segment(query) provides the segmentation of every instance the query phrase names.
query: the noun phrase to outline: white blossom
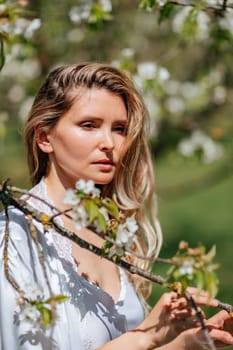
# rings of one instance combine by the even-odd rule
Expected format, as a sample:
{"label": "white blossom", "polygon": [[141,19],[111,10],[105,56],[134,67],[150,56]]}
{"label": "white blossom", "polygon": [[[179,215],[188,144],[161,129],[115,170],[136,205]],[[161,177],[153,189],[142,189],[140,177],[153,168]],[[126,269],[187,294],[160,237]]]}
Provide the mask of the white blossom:
{"label": "white blossom", "polygon": [[27,19],[23,18],[16,18],[15,22],[14,23],[13,33],[16,35],[20,35],[24,33],[29,24],[29,21]]}
{"label": "white blossom", "polygon": [[141,62],[143,63],[139,63],[137,67],[138,75],[145,80],[154,79],[156,76],[157,70],[157,66],[155,62]]}
{"label": "white blossom", "polygon": [[174,32],[176,32],[181,33],[182,31],[183,25],[186,18],[188,14],[192,8],[191,6],[187,6],[180,10],[179,10],[173,18],[172,27]]}
{"label": "white blossom", "polygon": [[136,233],[138,229],[138,225],[134,217],[127,217],[126,220],[125,224],[128,231],[132,234]]}
{"label": "white blossom", "polygon": [[7,8],[8,7],[4,4],[0,4],[0,13],[3,13]]}
{"label": "white blossom", "polygon": [[186,139],[181,140],[178,145],[178,150],[181,154],[182,155],[185,157],[189,157],[193,155],[194,153],[194,147],[192,143],[189,139],[185,138]]}
{"label": "white blossom", "polygon": [[135,238],[135,234],[138,229],[138,226],[134,217],[130,217],[126,219],[125,223],[121,224],[120,223],[117,230],[116,241],[116,245],[119,247],[125,247],[123,248],[129,249],[131,246]]}
{"label": "white blossom", "polygon": [[70,19],[73,23],[77,23],[77,24],[84,20],[87,20],[90,15],[92,4],[93,3],[89,1],[85,1],[87,2],[81,1],[79,5],[80,6],[74,6],[70,9],[69,14]]}
{"label": "white blossom", "polygon": [[177,96],[167,98],[166,102],[165,100],[165,105],[168,111],[173,114],[180,114],[184,112],[185,108],[185,104],[182,98],[181,98]]}
{"label": "white blossom", "polygon": [[223,86],[217,86],[214,90],[213,99],[216,104],[221,104],[225,102],[226,100],[226,88]]}
{"label": "white blossom", "polygon": [[129,239],[130,238],[129,233],[126,228],[125,228],[123,224],[120,224],[118,227],[116,240],[116,244],[120,246],[125,245],[128,243]]}
{"label": "white blossom", "polygon": [[166,0],[158,0],[158,5],[160,6],[164,6],[166,4]]}
{"label": "white blossom", "polygon": [[100,4],[102,8],[105,12],[111,12],[112,10],[112,2],[109,0],[100,0]]}
{"label": "white blossom", "polygon": [[216,5],[221,4],[221,0],[205,0],[208,5],[214,5],[212,6]]}
{"label": "white blossom", "polygon": [[180,141],[178,145],[178,149],[181,154],[186,157],[192,156],[197,150],[201,150],[202,152],[202,158],[205,163],[209,163],[219,158],[224,154],[224,150],[222,145],[218,144],[202,131],[200,130],[195,130],[189,138],[186,138]]}
{"label": "white blossom", "polygon": [[78,198],[75,192],[75,190],[71,189],[67,189],[65,195],[63,202],[66,204],[69,204],[74,206],[79,204],[80,202],[80,198]]}
{"label": "white blossom", "polygon": [[38,328],[40,327],[41,319],[41,315],[39,311],[36,307],[35,305],[28,304],[27,303],[21,312],[20,311],[19,317],[19,321],[22,322],[22,321],[27,322],[32,324],[33,328]]}
{"label": "white blossom", "polygon": [[86,181],[82,179],[81,179],[77,181],[75,185],[76,189],[84,192],[86,185]]}
{"label": "white blossom", "polygon": [[200,87],[196,83],[188,81],[187,81],[180,85],[180,91],[183,97],[185,98],[192,99],[194,97],[198,95]]}
{"label": "white blossom", "polygon": [[[197,39],[203,40],[209,37],[209,28],[210,18],[208,14],[203,11],[199,11],[197,15],[197,22],[198,28],[197,35]],[[190,12],[193,8],[191,6],[187,6],[182,9],[174,16],[172,25],[174,33],[175,32],[182,33],[184,24],[185,21]]]}
{"label": "white blossom", "polygon": [[205,163],[209,163],[222,157],[224,153],[224,149],[222,145],[218,144],[212,140],[210,138],[208,143],[207,141],[203,146],[203,160]]}
{"label": "white blossom", "polygon": [[198,28],[198,32],[197,37],[202,40],[203,39],[208,39],[209,35],[210,22],[210,18],[208,14],[207,13],[203,11],[199,11],[197,17]]}
{"label": "white blossom", "polygon": [[87,227],[88,225],[88,216],[86,211],[84,207],[82,206],[78,206],[77,208],[76,206],[72,212],[72,217],[74,221],[75,226],[78,230],[84,227]]}
{"label": "white blossom", "polygon": [[20,102],[25,96],[25,91],[21,85],[17,84],[16,84],[14,85],[10,88],[10,89],[8,93],[8,96],[9,100],[10,100],[15,103]]}
{"label": "white blossom", "polygon": [[41,26],[41,20],[38,18],[34,18],[36,19],[33,19],[27,27],[25,31],[24,36],[28,39],[32,38],[34,34],[34,32],[40,28]]}
{"label": "white blossom", "polygon": [[114,256],[116,256],[120,257],[124,255],[124,249],[121,247],[115,245],[111,247],[108,254],[108,257],[111,258]]}
{"label": "white blossom", "polygon": [[43,289],[39,286],[32,282],[31,283],[27,282],[29,283],[25,283],[24,287],[25,293],[25,298],[31,301],[38,299],[42,300],[43,298]]}
{"label": "white blossom", "polygon": [[164,81],[168,80],[170,76],[170,75],[169,71],[165,68],[164,67],[160,67],[158,70],[157,74],[159,81],[163,82]]}
{"label": "white blossom", "polygon": [[82,179],[81,179],[77,181],[75,186],[77,190],[81,191],[88,195],[92,194],[93,197],[99,197],[100,195],[100,190],[97,188],[96,188],[93,180],[90,180],[86,181]]}
{"label": "white blossom", "polygon": [[193,273],[193,261],[191,260],[185,260],[182,265],[181,265],[179,269],[180,275],[192,275]]}
{"label": "white blossom", "polygon": [[134,56],[135,54],[135,50],[132,48],[125,48],[121,51],[121,55],[124,57],[128,57],[130,58]]}

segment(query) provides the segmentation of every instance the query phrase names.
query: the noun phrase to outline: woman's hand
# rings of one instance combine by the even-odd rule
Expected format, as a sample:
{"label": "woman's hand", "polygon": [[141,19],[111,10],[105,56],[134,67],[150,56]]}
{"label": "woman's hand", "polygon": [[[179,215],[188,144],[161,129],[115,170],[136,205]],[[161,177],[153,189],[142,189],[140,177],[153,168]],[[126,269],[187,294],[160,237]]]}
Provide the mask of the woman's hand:
{"label": "woman's hand", "polygon": [[196,326],[196,322],[193,318],[195,314],[194,310],[190,306],[186,298],[184,297],[179,297],[176,292],[172,292],[168,293],[164,293],[159,300],[152,310],[142,323],[137,329],[145,334],[150,338],[151,346],[157,347],[170,341],[176,337],[179,333],[185,330]]}
{"label": "woman's hand", "polygon": [[225,338],[221,339],[217,339],[215,342],[217,347],[220,348],[226,346],[228,338],[229,339],[233,339],[233,315],[230,314],[226,311],[222,310],[206,321],[206,326],[207,324],[208,329],[222,331],[221,334],[225,336]]}
{"label": "woman's hand", "polygon": [[[97,350],[115,350],[127,348],[127,350],[194,350],[209,349],[207,346],[207,340],[198,322],[195,318],[196,315],[189,302],[187,298],[178,296],[176,292],[164,293],[150,313],[137,329],[126,333],[101,347]],[[217,348],[222,348],[233,345],[233,318],[225,311],[219,311],[216,315],[205,321],[209,332],[210,337],[214,342]],[[189,288],[189,292],[195,300],[198,305],[207,305],[217,307],[217,301],[209,298],[208,294],[204,292],[199,294],[195,288]]]}
{"label": "woman's hand", "polygon": [[[177,298],[177,294],[172,292],[163,295],[152,311],[141,325],[141,326],[134,330],[135,331],[128,332],[117,338],[107,343],[97,350],[118,350],[120,349],[135,350],[199,350],[210,349],[208,342],[202,329],[195,324],[194,328],[187,329],[187,324],[188,320],[185,320],[185,312],[182,308],[182,304],[186,302],[181,298]],[[233,318],[225,311],[221,311],[206,321],[206,322],[210,338],[214,341],[216,348],[222,348],[233,345]],[[175,338],[162,346],[161,341],[165,336],[166,341],[171,333],[173,326],[175,330],[172,335]],[[176,321],[173,320],[169,321],[169,317],[170,311],[167,310],[172,310],[171,315],[176,309],[175,316]],[[183,324],[186,330],[180,330],[180,334],[176,333],[179,324]],[[151,324],[153,316],[155,319],[153,320],[154,325]],[[174,322],[175,326],[170,324],[170,322]],[[199,299],[201,303],[204,299]],[[164,315],[166,319],[162,319]],[[192,327],[191,322],[189,325]],[[180,316],[182,318],[178,320]],[[179,316],[177,320],[177,315]]]}
{"label": "woman's hand", "polygon": [[[167,343],[176,337],[185,330],[199,326],[196,316],[195,310],[191,306],[187,298],[183,296],[179,296],[176,292],[171,292],[163,294],[163,295],[143,322],[138,328],[138,330],[144,331],[151,339],[155,346],[159,346],[163,344]],[[209,294],[205,292],[198,293],[196,288],[188,288],[188,292],[195,301],[197,305],[206,305],[216,307],[217,305],[217,300],[209,298]],[[200,310],[204,319],[205,316],[202,310]]]}

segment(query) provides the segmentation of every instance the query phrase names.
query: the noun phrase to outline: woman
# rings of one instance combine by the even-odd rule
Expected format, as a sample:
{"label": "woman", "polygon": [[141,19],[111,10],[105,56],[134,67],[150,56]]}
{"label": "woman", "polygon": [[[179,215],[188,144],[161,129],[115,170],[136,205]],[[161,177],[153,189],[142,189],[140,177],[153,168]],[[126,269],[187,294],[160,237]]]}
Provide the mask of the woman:
{"label": "woman", "polygon": [[[176,293],[165,294],[145,319],[142,305],[149,292],[149,286],[139,280],[130,281],[124,272],[112,263],[78,246],[51,229],[46,229],[37,222],[33,223],[37,229],[39,247],[45,259],[45,275],[38,253],[38,248],[29,231],[30,220],[14,208],[9,211],[10,221],[8,251],[10,273],[20,288],[14,288],[5,277],[3,259],[1,261],[0,305],[1,329],[0,337],[3,350],[29,349],[106,350],[117,350],[121,347],[134,350],[165,349],[201,349],[205,340],[202,333],[193,321],[187,320],[194,313],[187,308],[187,301],[183,298],[177,298]],[[51,72],[37,94],[25,127],[25,140],[27,145],[29,166],[32,182],[35,186],[30,190],[32,196],[26,201],[33,207],[49,215],[54,215],[53,206],[63,212],[70,208],[64,201],[66,190],[75,187],[77,180],[93,180],[101,191],[101,195],[113,198],[126,217],[134,214],[140,226],[136,235],[135,251],[146,257],[153,257],[158,254],[161,244],[161,231],[154,215],[155,210],[153,200],[154,182],[152,165],[146,139],[148,134],[148,116],[144,105],[130,78],[126,74],[111,66],[92,63],[85,63],[77,65],[63,66],[55,69]],[[19,293],[31,291],[28,300],[33,294],[44,299],[51,297],[51,293],[66,295],[69,299],[57,306],[57,318],[54,326],[47,329],[38,324],[38,315],[25,313],[25,308],[19,301]],[[223,311],[209,321],[212,337],[222,345],[233,344],[233,338],[227,327],[232,326],[230,317]],[[99,247],[103,245],[104,240],[86,228],[78,230],[65,214],[57,217],[57,222],[87,241]],[[0,223],[0,256],[4,256],[4,243],[5,219],[3,214]],[[135,259],[134,263],[141,267],[149,268],[147,259]],[[198,303],[206,303],[206,297],[200,297]],[[150,214],[150,219],[145,214],[145,210]],[[43,201],[38,200],[36,196],[40,197]]]}

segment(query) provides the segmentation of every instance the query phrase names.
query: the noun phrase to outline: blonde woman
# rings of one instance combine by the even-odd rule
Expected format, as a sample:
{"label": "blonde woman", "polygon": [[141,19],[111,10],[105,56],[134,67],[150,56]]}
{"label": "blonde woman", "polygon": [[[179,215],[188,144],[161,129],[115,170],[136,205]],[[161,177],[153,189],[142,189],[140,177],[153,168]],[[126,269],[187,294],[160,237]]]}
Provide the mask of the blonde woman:
{"label": "blonde woman", "polygon": [[[160,228],[155,216],[153,168],[147,143],[148,127],[148,114],[142,99],[128,75],[112,66],[94,63],[84,63],[55,68],[48,76],[39,90],[26,123],[24,135],[27,147],[29,168],[32,182],[34,186],[31,190],[33,196],[28,201],[31,206],[50,215],[54,214],[52,207],[56,207],[63,212],[70,206],[63,202],[67,188],[74,188],[77,180],[92,180],[104,196],[112,197],[126,217],[134,214],[139,225],[136,236],[135,252],[147,257],[156,257],[161,246],[162,237]],[[199,329],[189,318],[193,316],[184,298],[178,298],[176,293],[165,294],[145,318],[144,306],[150,291],[150,285],[136,278],[132,282],[123,270],[112,263],[78,246],[51,229],[44,232],[42,225],[36,222],[40,247],[45,260],[47,274],[54,294],[64,294],[69,298],[57,307],[57,319],[52,331],[39,326],[32,328],[32,321],[36,321],[36,316],[24,317],[22,306],[17,304],[18,295],[6,279],[3,269],[3,238],[5,230],[5,219],[3,214],[0,221],[0,253],[1,261],[0,302],[0,317],[1,323],[0,338],[2,350],[31,349],[92,350],[118,350],[122,348],[129,350],[172,349],[201,349],[205,341]],[[27,218],[16,209],[10,209],[9,270],[21,289],[32,289],[45,298],[50,295],[39,260],[35,243],[31,238]],[[212,336],[221,346],[233,343],[233,337],[225,325],[232,328],[230,317],[223,311],[209,321]],[[73,222],[64,215],[57,217],[58,223],[71,230],[78,236],[99,247],[103,246],[104,240],[88,229],[84,228],[77,230]],[[134,264],[149,270],[148,260],[135,258]],[[198,303],[206,303],[206,297],[200,297]],[[37,200],[34,196],[39,196],[43,201]]]}

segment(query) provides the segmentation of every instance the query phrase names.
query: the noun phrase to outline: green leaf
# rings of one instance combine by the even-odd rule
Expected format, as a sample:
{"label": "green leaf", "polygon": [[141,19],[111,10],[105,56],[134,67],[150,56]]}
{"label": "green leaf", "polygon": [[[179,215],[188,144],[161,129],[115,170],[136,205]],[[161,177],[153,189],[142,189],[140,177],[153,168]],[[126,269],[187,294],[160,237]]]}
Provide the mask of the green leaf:
{"label": "green leaf", "polygon": [[205,290],[209,292],[211,297],[215,297],[218,291],[218,284],[219,282],[215,273],[213,272],[206,272],[205,277]]}
{"label": "green leaf", "polygon": [[139,4],[139,9],[143,9],[144,10],[150,11],[154,10],[155,7],[157,3],[157,0],[141,0]]}
{"label": "green leaf", "polygon": [[232,34],[228,28],[222,28],[215,26],[216,27],[212,28],[210,35],[215,44],[216,45],[221,48],[222,47],[224,47],[229,44],[230,44],[232,48],[233,38]]}
{"label": "green leaf", "polygon": [[47,328],[52,322],[52,311],[46,307],[43,306],[37,309],[40,311],[42,320],[45,327]]}
{"label": "green leaf", "polygon": [[182,276],[182,277],[179,282],[181,283],[182,291],[181,289],[181,294],[183,294],[190,284],[188,279],[186,275]]}
{"label": "green leaf", "polygon": [[215,256],[216,254],[216,247],[215,244],[205,256],[205,259],[207,262],[211,262]]}
{"label": "green leaf", "polygon": [[98,29],[104,22],[112,20],[112,15],[108,12],[104,10],[103,10],[102,6],[94,4],[92,7],[90,15],[88,19],[88,23],[92,29]]}
{"label": "green leaf", "polygon": [[87,212],[89,219],[90,223],[91,223],[98,217],[99,213],[99,209],[98,207],[92,199],[88,200],[86,200],[85,203],[85,208]]}
{"label": "green leaf", "polygon": [[108,210],[109,214],[115,218],[115,219],[119,220],[119,210],[116,204],[113,200],[109,198],[105,198],[102,202],[102,205]]}
{"label": "green leaf", "polygon": [[51,302],[55,302],[54,301],[58,303],[60,303],[65,302],[68,298],[68,297],[62,294],[57,294],[59,295],[56,295],[51,298],[47,299],[44,303],[49,304],[51,304]]}
{"label": "green leaf", "polygon": [[195,280],[194,285],[198,290],[199,291],[203,290],[205,286],[205,277],[203,271],[200,271],[200,270],[196,272],[195,276]]}
{"label": "green leaf", "polygon": [[195,8],[190,10],[183,23],[183,27],[182,29],[183,33],[188,40],[189,38],[189,40],[193,38],[197,35],[199,27],[198,26],[197,16],[199,11]]}
{"label": "green leaf", "polygon": [[169,18],[172,13],[174,9],[174,5],[171,3],[167,3],[162,7],[161,7],[158,19],[158,22],[159,24],[166,19]]}
{"label": "green leaf", "polygon": [[105,218],[102,213],[99,212],[97,217],[96,218],[98,227],[101,231],[105,233],[106,231],[107,224]]}

